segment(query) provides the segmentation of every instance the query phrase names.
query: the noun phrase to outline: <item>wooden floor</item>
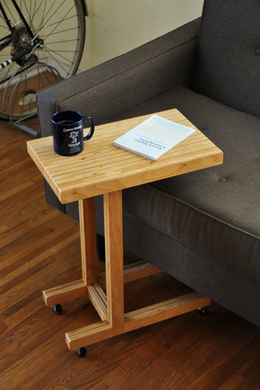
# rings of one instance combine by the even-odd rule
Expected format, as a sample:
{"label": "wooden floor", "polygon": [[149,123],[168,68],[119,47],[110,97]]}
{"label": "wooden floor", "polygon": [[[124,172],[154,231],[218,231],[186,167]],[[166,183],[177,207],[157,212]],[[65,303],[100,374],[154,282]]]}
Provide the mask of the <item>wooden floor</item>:
{"label": "wooden floor", "polygon": [[[59,316],[44,305],[41,294],[44,289],[81,278],[80,268],[79,227],[76,222],[46,204],[42,177],[26,152],[26,141],[32,137],[4,122],[0,122],[0,211],[1,215],[0,232],[0,390],[21,390],[124,389],[225,390],[260,390],[260,329],[259,329],[213,302],[205,316],[193,312],[87,347],[87,357],[81,358],[66,348],[64,333],[97,321],[98,317],[86,297],[63,304],[63,314]],[[129,310],[172,297],[187,290],[185,286],[165,274],[158,274],[139,281],[125,285],[125,307]],[[133,256],[126,252],[125,262],[135,261]],[[37,129],[37,118],[32,125]]]}

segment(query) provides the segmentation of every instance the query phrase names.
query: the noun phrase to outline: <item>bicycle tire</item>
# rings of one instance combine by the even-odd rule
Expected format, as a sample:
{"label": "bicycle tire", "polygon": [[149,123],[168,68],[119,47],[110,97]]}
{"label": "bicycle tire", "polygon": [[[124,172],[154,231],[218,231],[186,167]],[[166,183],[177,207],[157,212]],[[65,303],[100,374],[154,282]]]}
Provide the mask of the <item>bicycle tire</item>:
{"label": "bicycle tire", "polygon": [[[85,17],[82,0],[36,0],[32,1],[20,0],[19,6],[33,35],[33,40],[16,10],[8,0],[3,0],[2,4],[13,28],[10,39],[10,30],[5,24],[3,16],[0,11],[0,47],[3,41],[3,49],[0,53],[0,64],[7,63],[9,59],[13,59],[12,63],[6,65],[0,71],[0,119],[14,121],[37,115],[36,98],[36,93],[40,90],[59,81],[70,77],[77,72],[81,60],[85,42]],[[21,56],[26,50],[27,54]],[[31,94],[29,99],[27,93]]]}

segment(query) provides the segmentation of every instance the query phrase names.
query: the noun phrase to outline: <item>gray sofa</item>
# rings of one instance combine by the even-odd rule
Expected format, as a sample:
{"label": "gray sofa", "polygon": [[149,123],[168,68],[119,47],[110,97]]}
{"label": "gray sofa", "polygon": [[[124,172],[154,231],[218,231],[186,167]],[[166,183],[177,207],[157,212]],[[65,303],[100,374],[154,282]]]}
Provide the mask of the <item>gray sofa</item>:
{"label": "gray sofa", "polygon": [[[202,18],[188,24],[132,51],[40,92],[37,96],[41,137],[51,135],[51,115],[58,110],[73,109],[92,116],[97,124],[174,108],[180,111],[224,152],[224,165],[129,189],[123,191],[124,247],[191,287],[254,324],[260,326],[260,120],[260,2],[256,0],[205,0]],[[77,203],[61,205],[46,183],[47,202],[72,217],[78,219]],[[99,239],[103,234],[102,197],[96,198],[97,231]]]}

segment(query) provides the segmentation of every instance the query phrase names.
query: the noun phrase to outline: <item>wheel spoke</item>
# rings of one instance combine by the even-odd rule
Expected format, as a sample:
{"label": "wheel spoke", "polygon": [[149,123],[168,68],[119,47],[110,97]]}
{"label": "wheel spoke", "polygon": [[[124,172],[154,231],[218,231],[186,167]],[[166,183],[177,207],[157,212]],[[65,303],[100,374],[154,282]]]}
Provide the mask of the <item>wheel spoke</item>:
{"label": "wheel spoke", "polygon": [[[0,63],[6,63],[10,58],[15,58],[14,62],[0,69],[0,96],[5,96],[5,101],[0,109],[0,118],[9,118],[9,108],[13,119],[19,119],[29,112],[36,112],[35,103],[30,99],[30,95],[25,93],[31,90],[39,90],[58,81],[62,78],[66,78],[75,73],[78,67],[84,45],[85,21],[81,0],[23,0],[17,1],[23,16],[34,36],[33,42],[37,47],[31,46],[31,38],[26,29],[19,14],[10,0],[0,1],[10,22],[7,26],[4,16],[0,13],[0,56]],[[25,51],[29,54],[21,56]],[[11,30],[8,26],[13,26]],[[10,42],[7,41],[9,35]],[[62,76],[58,75],[61,71]],[[45,63],[40,65],[41,61]]]}

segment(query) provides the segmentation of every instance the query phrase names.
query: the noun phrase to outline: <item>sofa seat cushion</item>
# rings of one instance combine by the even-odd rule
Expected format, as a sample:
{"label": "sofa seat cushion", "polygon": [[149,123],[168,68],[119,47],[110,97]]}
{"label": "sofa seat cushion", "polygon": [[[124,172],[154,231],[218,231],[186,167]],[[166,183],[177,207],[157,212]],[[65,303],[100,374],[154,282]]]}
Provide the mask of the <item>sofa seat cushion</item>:
{"label": "sofa seat cushion", "polygon": [[[179,87],[172,90],[143,106],[141,111],[148,112],[155,107],[165,109],[164,100],[169,105],[177,108],[198,128],[224,152],[224,161],[223,165],[207,169],[133,188],[123,191],[123,198],[124,206],[127,210],[163,232],[218,260],[227,266],[256,280],[260,281],[260,204],[259,200],[260,186],[260,119],[251,115],[240,112],[192,91],[184,87]],[[123,115],[137,114],[130,112]]]}

